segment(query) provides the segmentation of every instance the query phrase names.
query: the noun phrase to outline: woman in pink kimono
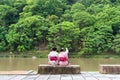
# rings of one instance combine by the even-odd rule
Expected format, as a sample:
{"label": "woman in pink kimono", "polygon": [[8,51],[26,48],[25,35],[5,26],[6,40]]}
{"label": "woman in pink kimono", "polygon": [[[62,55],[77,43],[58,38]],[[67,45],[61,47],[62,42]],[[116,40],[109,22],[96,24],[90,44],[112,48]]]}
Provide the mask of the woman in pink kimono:
{"label": "woman in pink kimono", "polygon": [[69,52],[67,47],[65,52],[63,48],[62,47],[58,56],[59,58],[59,65],[61,66],[65,66],[69,64],[68,61],[68,52]]}
{"label": "woman in pink kimono", "polygon": [[55,66],[58,65],[58,55],[57,48],[53,48],[52,50],[48,55],[48,64]]}

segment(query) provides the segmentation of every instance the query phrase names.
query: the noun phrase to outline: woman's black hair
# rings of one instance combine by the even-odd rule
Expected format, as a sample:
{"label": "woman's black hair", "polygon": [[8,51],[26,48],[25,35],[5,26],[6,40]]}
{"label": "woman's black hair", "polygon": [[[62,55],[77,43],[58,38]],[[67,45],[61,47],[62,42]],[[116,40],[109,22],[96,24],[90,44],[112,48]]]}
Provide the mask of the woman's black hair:
{"label": "woman's black hair", "polygon": [[60,51],[64,51],[64,48],[61,48]]}
{"label": "woman's black hair", "polygon": [[53,46],[52,51],[57,51],[57,49],[58,48],[54,47]]}

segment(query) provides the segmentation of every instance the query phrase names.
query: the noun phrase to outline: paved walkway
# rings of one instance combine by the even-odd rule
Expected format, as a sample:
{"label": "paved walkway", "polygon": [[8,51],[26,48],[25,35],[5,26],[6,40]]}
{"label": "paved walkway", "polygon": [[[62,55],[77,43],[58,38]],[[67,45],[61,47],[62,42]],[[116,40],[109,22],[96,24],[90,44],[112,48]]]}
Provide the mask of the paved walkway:
{"label": "paved walkway", "polygon": [[18,75],[14,74],[7,74],[9,75],[5,74],[0,74],[0,80],[120,80],[120,74],[101,74],[98,72],[81,72],[81,74],[54,74],[56,75],[52,74],[53,75],[49,74],[51,75],[47,74],[37,74],[37,72],[31,72],[33,73],[25,74],[16,74]]}

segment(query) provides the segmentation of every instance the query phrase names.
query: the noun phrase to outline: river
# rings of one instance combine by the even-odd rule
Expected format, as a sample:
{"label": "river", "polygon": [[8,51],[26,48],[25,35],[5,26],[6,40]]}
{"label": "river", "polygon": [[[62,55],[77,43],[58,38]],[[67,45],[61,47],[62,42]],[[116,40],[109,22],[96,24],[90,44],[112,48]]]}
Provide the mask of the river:
{"label": "river", "polygon": [[[0,71],[5,71],[20,70],[33,70],[37,71],[39,63],[40,64],[47,64],[47,60],[48,62],[47,58],[0,58]],[[96,71],[100,70],[97,68],[99,68],[99,64],[120,64],[120,59],[95,59],[87,58],[89,59],[85,58],[70,58],[69,61],[70,63],[76,65],[80,65],[81,69],[81,71]]]}

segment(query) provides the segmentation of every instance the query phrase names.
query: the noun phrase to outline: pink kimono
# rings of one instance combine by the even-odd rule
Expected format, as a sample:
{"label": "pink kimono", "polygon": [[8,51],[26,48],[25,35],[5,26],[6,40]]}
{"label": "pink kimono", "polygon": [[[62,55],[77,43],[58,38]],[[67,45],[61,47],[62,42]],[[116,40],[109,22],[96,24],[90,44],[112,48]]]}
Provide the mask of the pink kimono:
{"label": "pink kimono", "polygon": [[48,63],[54,66],[58,65],[58,52],[54,51],[51,51],[48,56]]}
{"label": "pink kimono", "polygon": [[60,66],[64,66],[68,65],[68,51],[67,47],[65,52],[63,52],[63,51],[59,53],[58,58],[59,56],[59,64]]}

